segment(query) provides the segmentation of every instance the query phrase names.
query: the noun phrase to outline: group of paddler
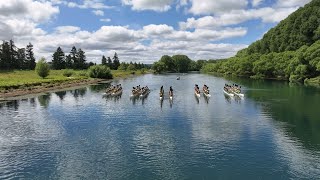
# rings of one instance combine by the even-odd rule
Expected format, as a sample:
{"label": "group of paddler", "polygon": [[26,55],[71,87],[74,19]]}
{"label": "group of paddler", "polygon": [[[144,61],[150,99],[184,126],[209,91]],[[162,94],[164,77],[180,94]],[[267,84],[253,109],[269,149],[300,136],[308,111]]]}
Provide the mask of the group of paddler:
{"label": "group of paddler", "polygon": [[105,95],[109,95],[107,96],[111,95],[116,96],[121,94],[122,92],[122,88],[121,84],[117,84],[119,85],[112,85],[108,88],[106,90]]}
{"label": "group of paddler", "polygon": [[[240,97],[244,97],[244,94],[241,94],[241,86],[234,84],[233,85],[225,84],[224,89],[224,93],[230,96],[234,96],[235,95]],[[149,94],[150,90],[148,86],[142,87],[141,89],[140,85],[137,86],[132,88],[132,93],[131,97],[139,97],[137,96],[143,97]],[[119,85],[111,85],[108,89],[107,87],[105,95],[111,95],[116,96],[122,94],[122,88],[121,84],[117,84]],[[204,83],[202,90],[203,94],[205,97],[209,97],[211,96],[210,94],[209,87],[205,84]],[[200,98],[200,94],[201,94],[199,86],[196,83],[194,88],[196,97]],[[163,100],[165,95],[163,86],[161,86],[159,96],[160,94],[160,100]],[[169,97],[172,101],[173,97],[173,90],[172,86],[170,86],[169,91]]]}
{"label": "group of paddler", "polygon": [[224,89],[224,93],[230,96],[231,96],[235,95],[240,97],[244,97],[244,94],[241,93],[241,86],[240,86],[236,84],[228,85],[230,84],[225,84]]}
{"label": "group of paddler", "polygon": [[149,87],[147,86],[141,88],[139,84],[138,86],[132,88],[132,97],[142,96],[140,97],[142,97],[147,95],[150,91]]}

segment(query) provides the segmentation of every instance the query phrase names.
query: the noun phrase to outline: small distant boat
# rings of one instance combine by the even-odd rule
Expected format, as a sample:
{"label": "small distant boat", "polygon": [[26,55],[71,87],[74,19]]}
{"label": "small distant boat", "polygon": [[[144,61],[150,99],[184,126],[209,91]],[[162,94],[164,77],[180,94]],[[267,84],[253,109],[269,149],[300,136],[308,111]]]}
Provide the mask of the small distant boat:
{"label": "small distant boat", "polygon": [[178,77],[175,79],[180,80],[180,77]]}
{"label": "small distant boat", "polygon": [[224,94],[229,95],[227,96],[233,97],[234,95],[235,94],[229,93],[225,90],[223,90]]}

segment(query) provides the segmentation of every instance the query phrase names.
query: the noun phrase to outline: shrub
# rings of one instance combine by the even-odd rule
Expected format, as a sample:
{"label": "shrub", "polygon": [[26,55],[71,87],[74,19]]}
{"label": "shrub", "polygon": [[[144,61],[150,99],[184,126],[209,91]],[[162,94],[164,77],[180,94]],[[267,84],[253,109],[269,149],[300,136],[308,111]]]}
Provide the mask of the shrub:
{"label": "shrub", "polygon": [[304,79],[298,75],[297,75],[291,74],[293,75],[290,75],[289,81],[295,83],[302,83]]}
{"label": "shrub", "polygon": [[73,71],[69,69],[66,69],[65,71],[64,69],[63,76],[68,77],[72,76],[73,75]]}
{"label": "shrub", "polygon": [[94,65],[96,66],[91,66],[89,69],[89,76],[92,78],[111,79],[112,79],[112,76],[110,68],[106,66],[100,65]]}
{"label": "shrub", "polygon": [[78,74],[78,76],[87,77],[88,75],[87,71],[83,70],[85,71],[80,71]]}
{"label": "shrub", "polygon": [[49,74],[50,70],[48,65],[45,60],[45,58],[41,58],[36,65],[35,70],[38,75],[43,78],[47,77]]}

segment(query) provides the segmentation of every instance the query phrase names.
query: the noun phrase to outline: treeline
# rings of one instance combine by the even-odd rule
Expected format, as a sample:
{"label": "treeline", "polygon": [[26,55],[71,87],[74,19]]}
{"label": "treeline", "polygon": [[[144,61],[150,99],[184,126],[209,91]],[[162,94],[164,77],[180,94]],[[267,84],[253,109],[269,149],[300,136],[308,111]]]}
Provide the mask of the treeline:
{"label": "treeline", "polygon": [[34,55],[33,50],[33,46],[30,42],[26,47],[27,48],[20,48],[16,47],[13,40],[9,40],[11,41],[3,41],[1,45],[0,46],[0,70],[25,69],[23,70],[28,69],[32,70],[35,68],[36,64]]}
{"label": "treeline", "polygon": [[205,72],[216,72],[226,74],[231,74],[239,76],[245,76],[253,78],[272,78],[289,80],[293,82],[295,81],[302,82],[306,79],[315,77],[320,76],[320,40],[309,46],[303,46],[296,51],[287,51],[279,53],[274,52],[266,54],[262,54],[256,53],[248,55],[238,55],[229,59],[206,64],[202,70]]}
{"label": "treeline", "polygon": [[119,67],[118,70],[125,70],[132,71],[137,70],[146,69],[150,66],[148,66],[144,64],[139,62],[139,63],[134,62],[133,64],[132,60],[130,63],[122,62]]}
{"label": "treeline", "polygon": [[278,24],[277,26],[271,29],[264,35],[262,39],[257,41],[249,46],[248,48],[243,50],[238,53],[240,54],[252,54],[256,53],[263,54],[267,54],[273,52],[294,51],[305,45],[310,46],[318,40],[320,40],[320,0],[313,0],[302,8],[300,8]]}
{"label": "treeline", "polygon": [[66,56],[61,47],[58,47],[57,50],[53,53],[52,57],[53,59],[52,60],[51,69],[55,69],[57,70],[64,69],[86,69],[91,66],[95,64],[91,62],[89,63],[86,62],[86,57],[85,53],[82,49],[78,49],[74,46],[73,46],[69,54],[67,55]]}
{"label": "treeline", "polygon": [[175,55],[173,56],[163,55],[160,60],[154,63],[152,67],[153,69],[156,73],[167,72],[177,72],[181,73],[191,71],[199,71],[202,67],[207,61],[203,60],[194,61],[189,58],[188,56],[184,55]]}

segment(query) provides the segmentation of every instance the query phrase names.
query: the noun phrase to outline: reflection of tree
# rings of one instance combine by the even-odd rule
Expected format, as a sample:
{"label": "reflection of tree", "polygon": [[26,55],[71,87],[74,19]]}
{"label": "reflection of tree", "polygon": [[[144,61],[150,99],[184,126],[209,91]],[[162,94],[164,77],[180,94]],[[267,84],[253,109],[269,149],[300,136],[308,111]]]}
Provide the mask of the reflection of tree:
{"label": "reflection of tree", "polygon": [[75,98],[78,98],[79,96],[82,97],[86,94],[87,88],[79,88],[81,89],[76,89],[72,91],[71,92]]}
{"label": "reflection of tree", "polygon": [[67,91],[61,91],[59,92],[55,92],[55,94],[61,99],[59,100],[63,100],[65,96],[67,93]]}
{"label": "reflection of tree", "polygon": [[14,110],[18,110],[19,106],[19,101],[17,100],[12,100],[14,101],[10,101],[6,103],[6,106],[9,108],[13,108]]}
{"label": "reflection of tree", "polygon": [[36,104],[35,98],[30,98],[29,101],[33,108],[34,106],[35,108]]}
{"label": "reflection of tree", "polygon": [[105,90],[112,85],[110,84],[112,83],[107,83],[105,84],[101,84],[93,85],[89,86],[90,91],[93,92],[100,92]]}
{"label": "reflection of tree", "polygon": [[4,105],[3,103],[0,103],[0,109],[2,109]]}
{"label": "reflection of tree", "polygon": [[227,78],[233,81],[244,86],[245,86],[244,91],[246,98],[249,98],[260,104],[268,104],[268,106],[261,106],[263,111],[271,115],[274,120],[288,123],[290,126],[282,127],[292,136],[294,136],[301,140],[306,148],[310,148],[317,147],[318,151],[320,148],[320,133],[319,129],[320,125],[319,116],[319,102],[320,96],[318,88],[313,88],[302,86],[297,86],[284,82],[261,80],[254,80],[239,78]]}
{"label": "reflection of tree", "polygon": [[44,95],[38,96],[38,100],[41,106],[45,107],[46,109],[48,106],[51,98],[51,94],[48,94]]}

